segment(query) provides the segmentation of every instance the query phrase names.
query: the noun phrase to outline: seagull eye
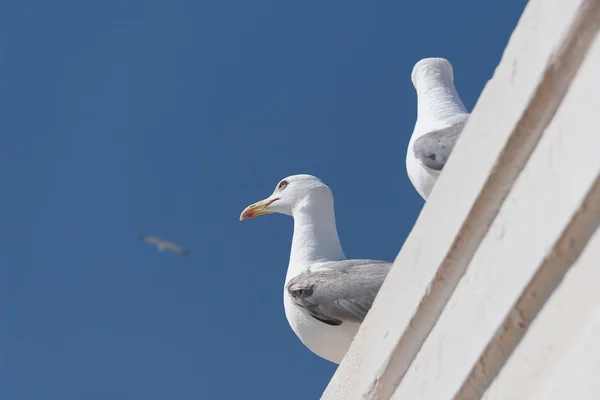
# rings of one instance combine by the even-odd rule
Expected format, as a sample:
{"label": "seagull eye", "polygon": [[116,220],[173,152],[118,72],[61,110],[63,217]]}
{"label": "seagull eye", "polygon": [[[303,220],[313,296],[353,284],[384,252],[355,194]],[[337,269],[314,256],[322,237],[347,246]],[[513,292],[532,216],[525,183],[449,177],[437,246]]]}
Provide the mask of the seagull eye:
{"label": "seagull eye", "polygon": [[278,189],[282,190],[285,189],[285,188],[288,184],[288,182],[284,180],[282,181],[278,184]]}

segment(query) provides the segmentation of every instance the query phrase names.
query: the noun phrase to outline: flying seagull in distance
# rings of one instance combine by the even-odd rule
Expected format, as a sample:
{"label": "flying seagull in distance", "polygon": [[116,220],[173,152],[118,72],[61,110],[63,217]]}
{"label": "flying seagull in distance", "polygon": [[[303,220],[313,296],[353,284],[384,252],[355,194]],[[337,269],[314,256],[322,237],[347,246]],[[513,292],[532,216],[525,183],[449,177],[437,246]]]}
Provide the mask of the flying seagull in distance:
{"label": "flying seagull in distance", "polygon": [[170,250],[183,256],[189,255],[189,251],[171,242],[162,240],[154,236],[140,235],[140,239],[145,242],[156,245],[156,246],[161,253],[166,250]]}

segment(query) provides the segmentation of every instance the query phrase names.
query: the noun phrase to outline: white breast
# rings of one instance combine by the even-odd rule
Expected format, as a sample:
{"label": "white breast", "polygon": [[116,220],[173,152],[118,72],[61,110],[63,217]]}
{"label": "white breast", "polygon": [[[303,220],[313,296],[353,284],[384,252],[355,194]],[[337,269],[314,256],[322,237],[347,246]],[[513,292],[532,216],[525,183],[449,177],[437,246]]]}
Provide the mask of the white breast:
{"label": "white breast", "polygon": [[317,320],[306,314],[292,302],[287,291],[284,288],[284,306],[286,317],[292,329],[305,346],[309,348],[313,353],[334,363],[339,364],[346,353],[360,325],[359,323],[345,322],[339,326],[331,326]]}

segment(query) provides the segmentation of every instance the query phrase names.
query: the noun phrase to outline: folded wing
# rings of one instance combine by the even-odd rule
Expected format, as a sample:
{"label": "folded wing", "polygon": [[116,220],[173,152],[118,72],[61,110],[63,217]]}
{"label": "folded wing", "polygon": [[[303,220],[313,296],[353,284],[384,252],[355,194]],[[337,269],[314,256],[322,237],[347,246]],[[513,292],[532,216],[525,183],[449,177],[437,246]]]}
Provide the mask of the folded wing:
{"label": "folded wing", "polygon": [[468,119],[468,114],[465,114],[454,124],[446,128],[430,132],[416,139],[413,145],[413,150],[416,158],[426,167],[436,171],[441,171],[448,159],[454,146]]}
{"label": "folded wing", "polygon": [[324,270],[304,273],[290,280],[287,286],[287,290],[294,303],[314,318],[320,321],[333,326],[340,325],[345,321],[362,322],[370,308],[390,268],[393,263],[373,260],[346,260],[328,263],[323,266]]}

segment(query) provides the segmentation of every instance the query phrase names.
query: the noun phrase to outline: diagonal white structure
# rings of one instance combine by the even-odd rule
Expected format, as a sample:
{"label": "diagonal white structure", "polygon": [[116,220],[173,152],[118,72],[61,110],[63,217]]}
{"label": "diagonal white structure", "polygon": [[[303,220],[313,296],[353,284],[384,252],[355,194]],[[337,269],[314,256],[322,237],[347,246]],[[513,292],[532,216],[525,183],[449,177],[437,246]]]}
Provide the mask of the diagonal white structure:
{"label": "diagonal white structure", "polygon": [[468,122],[411,233],[404,244],[371,309],[322,399],[489,399],[600,399],[600,293],[598,289],[600,249],[600,129],[597,122],[600,108],[600,39],[600,0],[530,0],[506,48],[501,61],[470,116]]}

